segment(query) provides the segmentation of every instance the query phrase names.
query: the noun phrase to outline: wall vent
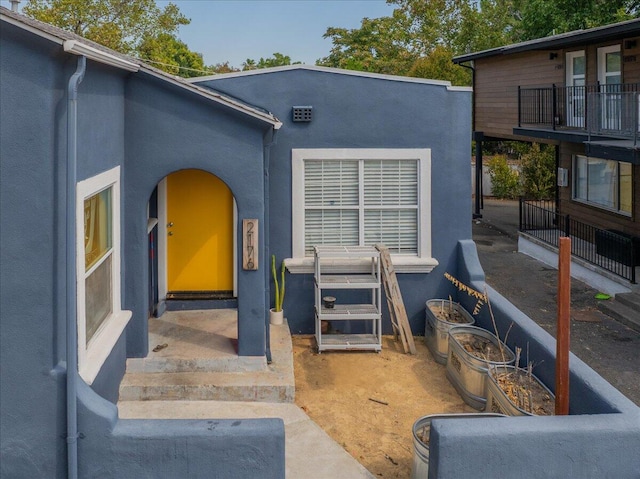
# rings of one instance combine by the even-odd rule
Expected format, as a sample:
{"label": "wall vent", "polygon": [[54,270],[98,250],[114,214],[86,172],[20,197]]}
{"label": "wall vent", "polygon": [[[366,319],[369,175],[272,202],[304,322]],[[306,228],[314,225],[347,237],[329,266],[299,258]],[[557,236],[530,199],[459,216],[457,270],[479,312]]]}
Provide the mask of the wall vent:
{"label": "wall vent", "polygon": [[294,106],[292,110],[292,118],[294,122],[312,122],[312,110],[313,110],[312,106]]}

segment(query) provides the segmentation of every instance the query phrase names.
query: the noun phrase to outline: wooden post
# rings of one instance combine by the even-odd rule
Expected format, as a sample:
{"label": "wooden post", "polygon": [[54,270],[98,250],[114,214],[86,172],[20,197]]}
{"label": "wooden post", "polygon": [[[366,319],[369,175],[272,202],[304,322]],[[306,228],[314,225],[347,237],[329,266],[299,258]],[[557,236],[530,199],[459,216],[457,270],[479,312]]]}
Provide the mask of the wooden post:
{"label": "wooden post", "polygon": [[556,366],[555,415],[565,415],[569,414],[569,362],[570,340],[570,293],[571,281],[570,274],[571,252],[571,239],[568,237],[560,237],[559,242],[558,279],[557,310],[557,335]]}

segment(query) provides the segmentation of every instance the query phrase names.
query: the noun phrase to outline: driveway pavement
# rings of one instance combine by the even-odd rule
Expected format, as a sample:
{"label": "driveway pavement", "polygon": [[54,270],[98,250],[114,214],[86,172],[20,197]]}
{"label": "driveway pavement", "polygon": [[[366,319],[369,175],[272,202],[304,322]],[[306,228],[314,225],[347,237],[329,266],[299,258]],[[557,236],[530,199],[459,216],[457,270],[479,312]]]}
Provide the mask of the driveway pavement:
{"label": "driveway pavement", "polygon": [[[476,243],[480,260],[485,272],[487,282],[555,338],[556,313],[557,270],[517,251],[518,201],[485,199],[482,219],[473,220],[473,238]],[[640,334],[604,314],[596,309],[597,301],[594,296],[598,291],[577,280],[572,279],[571,300],[571,351],[630,399],[640,406]]]}

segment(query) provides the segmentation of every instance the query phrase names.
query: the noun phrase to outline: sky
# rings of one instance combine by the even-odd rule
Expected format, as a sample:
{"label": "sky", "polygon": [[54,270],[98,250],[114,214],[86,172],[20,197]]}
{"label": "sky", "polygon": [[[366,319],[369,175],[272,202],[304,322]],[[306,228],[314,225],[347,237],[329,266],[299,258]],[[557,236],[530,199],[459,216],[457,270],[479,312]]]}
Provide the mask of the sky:
{"label": "sky", "polygon": [[[328,27],[359,28],[364,17],[375,18],[391,15],[393,8],[383,0],[173,0],[183,14],[191,19],[191,24],[181,27],[178,36],[192,50],[203,54],[205,65],[212,65],[229,61],[230,65],[239,68],[246,59],[271,58],[275,52],[290,56],[292,62],[297,61],[307,64],[315,64],[316,60],[328,55],[332,45],[331,40],[321,38]],[[169,1],[155,0],[160,7],[164,7]]]}

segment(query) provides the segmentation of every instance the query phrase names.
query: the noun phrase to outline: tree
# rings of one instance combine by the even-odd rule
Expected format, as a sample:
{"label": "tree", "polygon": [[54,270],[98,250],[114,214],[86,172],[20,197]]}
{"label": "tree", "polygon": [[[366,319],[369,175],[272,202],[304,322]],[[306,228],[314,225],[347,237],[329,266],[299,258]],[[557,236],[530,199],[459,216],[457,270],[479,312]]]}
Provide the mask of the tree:
{"label": "tree", "polygon": [[242,71],[251,70],[296,64],[300,64],[302,62],[291,62],[291,58],[287,55],[276,52],[272,57],[266,59],[261,57],[258,62],[252,59],[248,59],[243,62],[242,67]]}
{"label": "tree", "polygon": [[170,3],[161,9],[156,5],[155,0],[29,0],[23,9],[25,14],[39,20],[72,32],[117,51],[139,57],[167,72],[186,77],[202,75],[205,70],[201,54],[191,51],[186,44],[177,38],[177,33],[180,26],[189,24],[190,20],[183,15],[175,4]]}
{"label": "tree", "polygon": [[451,50],[444,46],[438,46],[435,47],[431,53],[427,56],[416,60],[409,71],[407,76],[450,81],[452,85],[457,85],[464,86],[471,85],[471,73],[469,69],[457,65],[452,62],[453,54]]}
{"label": "tree", "polygon": [[237,72],[241,70],[230,65],[228,60],[224,62],[220,63],[206,67],[206,69],[212,72],[212,73],[216,73],[220,74]]}
{"label": "tree", "polygon": [[402,12],[396,9],[392,17],[383,17],[374,19],[364,18],[361,23],[361,27],[357,29],[350,29],[329,27],[323,36],[332,40],[333,46],[328,56],[316,61],[318,65],[355,70],[391,74],[406,74],[415,60],[420,56],[421,51],[412,44],[412,35],[407,20]]}
{"label": "tree", "polygon": [[179,12],[179,8],[174,4],[170,3],[163,9],[158,8],[154,0],[29,0],[22,10],[26,15],[72,32],[117,51],[125,53],[135,53],[147,38],[164,34],[175,35],[180,25],[188,25],[191,21]]}
{"label": "tree", "polygon": [[640,13],[640,2],[636,0],[514,0],[514,9],[518,18],[519,22],[514,33],[514,40],[523,41],[580,29],[591,28],[638,17]]}
{"label": "tree", "polygon": [[545,145],[542,147],[537,143],[533,143],[529,151],[523,154],[521,158],[522,174],[522,186],[523,192],[529,199],[553,199],[555,192],[556,176],[555,165],[555,147],[551,145]]}
{"label": "tree", "polygon": [[201,53],[192,52],[186,44],[172,35],[163,33],[152,37],[148,37],[143,41],[138,50],[138,54],[140,58],[147,61],[153,65],[170,73],[184,77],[191,77],[200,76],[204,74],[206,70]]}

